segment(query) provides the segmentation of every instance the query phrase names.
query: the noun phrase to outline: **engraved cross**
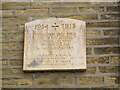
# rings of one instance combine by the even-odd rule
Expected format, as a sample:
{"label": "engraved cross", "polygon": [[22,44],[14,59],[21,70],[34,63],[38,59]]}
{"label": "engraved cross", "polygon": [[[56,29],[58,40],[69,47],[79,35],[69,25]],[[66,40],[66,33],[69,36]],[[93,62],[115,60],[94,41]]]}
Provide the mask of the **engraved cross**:
{"label": "engraved cross", "polygon": [[55,25],[51,26],[55,28],[55,31],[58,26],[59,28],[58,24],[57,26],[55,22],[54,24]]}

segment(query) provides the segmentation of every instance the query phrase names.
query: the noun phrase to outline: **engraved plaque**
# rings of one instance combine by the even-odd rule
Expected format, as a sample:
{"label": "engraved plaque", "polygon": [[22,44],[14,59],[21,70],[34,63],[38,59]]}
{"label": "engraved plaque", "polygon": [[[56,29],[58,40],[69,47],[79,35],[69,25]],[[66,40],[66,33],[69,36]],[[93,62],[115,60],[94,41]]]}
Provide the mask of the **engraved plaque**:
{"label": "engraved plaque", "polygon": [[29,22],[25,24],[25,31],[24,50],[24,59],[23,70],[31,71],[38,70],[42,71],[43,70],[62,70],[81,69],[86,69],[86,25],[84,21],[72,19],[64,18],[50,18],[48,19],[42,19]]}

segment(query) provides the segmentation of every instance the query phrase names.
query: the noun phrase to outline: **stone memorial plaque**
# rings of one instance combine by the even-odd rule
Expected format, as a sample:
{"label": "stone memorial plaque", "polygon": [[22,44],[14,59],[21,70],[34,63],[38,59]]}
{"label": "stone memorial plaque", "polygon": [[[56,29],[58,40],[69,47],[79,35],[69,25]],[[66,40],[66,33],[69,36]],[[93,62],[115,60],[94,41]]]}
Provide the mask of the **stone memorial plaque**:
{"label": "stone memorial plaque", "polygon": [[72,19],[64,18],[50,18],[48,19],[42,19],[29,22],[25,24],[25,32],[24,51],[24,59],[23,70],[29,71],[40,70],[40,71],[45,70],[62,70],[81,69],[86,69],[86,25],[84,21]]}

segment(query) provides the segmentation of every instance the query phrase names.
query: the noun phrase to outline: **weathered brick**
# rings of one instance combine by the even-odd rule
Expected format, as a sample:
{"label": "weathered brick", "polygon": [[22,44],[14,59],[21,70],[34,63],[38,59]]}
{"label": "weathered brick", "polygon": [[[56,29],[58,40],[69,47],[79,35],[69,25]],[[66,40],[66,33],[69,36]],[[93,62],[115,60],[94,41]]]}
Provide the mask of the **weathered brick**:
{"label": "weathered brick", "polygon": [[114,44],[118,44],[119,39],[117,38],[101,38],[103,39],[97,38],[99,39],[87,39],[86,42],[87,45],[101,45]]}
{"label": "weathered brick", "polygon": [[5,37],[4,36],[3,41],[23,41],[24,39],[24,33],[23,32],[21,33],[14,33],[2,34],[6,36]]}
{"label": "weathered brick", "polygon": [[86,33],[87,37],[94,37],[102,35],[101,34],[100,30],[87,30]]}
{"label": "weathered brick", "polygon": [[39,9],[33,9],[21,10],[17,10],[15,11],[15,15],[35,15],[40,14],[38,15],[43,14],[47,14],[48,12],[48,8],[41,8]]}
{"label": "weathered brick", "polygon": [[8,66],[9,64],[7,59],[4,59],[0,61],[1,64],[0,65],[4,66]]}
{"label": "weathered brick", "polygon": [[2,84],[3,86],[10,85],[16,85],[16,80],[13,78],[9,78],[11,79],[5,78],[7,79],[2,79]]}
{"label": "weathered brick", "polygon": [[109,57],[92,57],[87,59],[87,64],[108,64],[109,62]]}
{"label": "weathered brick", "polygon": [[24,17],[16,17],[18,18],[12,17],[14,18],[3,18],[2,21],[3,25],[12,25],[21,24],[25,24],[26,20]]}
{"label": "weathered brick", "polygon": [[23,30],[24,32],[25,28],[25,25],[24,24],[22,25],[18,25],[18,30]]}
{"label": "weathered brick", "polygon": [[91,54],[92,50],[91,48],[86,48],[86,53],[87,55]]}
{"label": "weathered brick", "polygon": [[23,60],[22,59],[18,60],[19,59],[15,60],[17,59],[11,59],[10,61],[10,65],[13,66],[22,66]]}
{"label": "weathered brick", "polygon": [[23,50],[24,48],[24,43],[22,42],[3,42],[2,45],[2,50]]}
{"label": "weathered brick", "polygon": [[32,79],[30,78],[23,78],[21,79],[17,79],[16,82],[18,86],[23,86],[21,85],[27,86],[31,86],[32,84]]}
{"label": "weathered brick", "polygon": [[68,16],[65,18],[69,18],[81,20],[90,20],[93,19],[91,20],[96,19],[99,17],[95,14],[80,14],[82,15],[72,16]]}
{"label": "weathered brick", "polygon": [[100,72],[103,73],[117,73],[118,71],[118,67],[116,66],[100,66],[99,69]]}
{"label": "weathered brick", "polygon": [[117,6],[107,6],[107,11],[116,12],[116,11],[119,12],[119,7]]}
{"label": "weathered brick", "polygon": [[54,77],[46,77],[36,78],[35,81],[36,85],[46,85],[44,86],[51,85],[57,85],[59,80],[58,81],[58,77],[57,79],[54,75]]}
{"label": "weathered brick", "polygon": [[29,2],[3,2],[2,5],[2,9],[16,9],[20,7],[21,8],[23,8],[27,6],[27,7],[31,5],[30,4]]}
{"label": "weathered brick", "polygon": [[13,25],[14,26],[5,25],[7,26],[2,26],[2,30],[5,31],[10,30],[8,31],[12,31],[17,30],[17,26]]}
{"label": "weathered brick", "polygon": [[[3,36],[1,32],[0,35],[0,41],[2,41]],[[2,45],[1,42],[0,44]]]}
{"label": "weathered brick", "polygon": [[101,19],[107,19],[112,20],[116,20],[120,19],[120,14],[102,14],[101,17]]}
{"label": "weathered brick", "polygon": [[114,21],[110,22],[91,22],[87,23],[87,27],[99,27],[97,28],[102,27],[118,27],[118,22],[117,21]]}
{"label": "weathered brick", "polygon": [[106,2],[102,1],[104,2],[100,1],[102,2],[94,1],[96,2],[89,2],[93,5],[112,5],[117,3],[115,2]]}
{"label": "weathered brick", "polygon": [[31,2],[31,6],[36,6],[34,7],[38,6],[42,7],[46,7],[49,6],[47,7],[52,6],[50,7],[55,6],[60,6],[61,4],[61,2]]}
{"label": "weathered brick", "polygon": [[119,32],[118,34],[118,30],[104,30],[103,33],[104,31],[104,35],[111,36],[118,36]]}
{"label": "weathered brick", "polygon": [[23,51],[2,51],[2,53],[3,57],[1,58],[6,59],[22,59],[23,57]]}
{"label": "weathered brick", "polygon": [[0,10],[2,7],[2,2],[0,2]]}
{"label": "weathered brick", "polygon": [[16,49],[17,48],[17,44],[15,42],[11,42],[7,43],[9,42],[4,43],[3,41],[2,46],[3,51],[5,49],[9,49],[7,50],[12,49]]}
{"label": "weathered brick", "polygon": [[80,77],[80,85],[94,85],[99,86],[103,84],[103,77]]}
{"label": "weathered brick", "polygon": [[96,72],[96,67],[88,67],[85,72],[82,73],[86,74],[95,74]]}
{"label": "weathered brick", "polygon": [[11,75],[20,75],[21,71],[21,69],[8,68],[2,68],[2,75],[4,76],[9,75],[13,76]]}
{"label": "weathered brick", "polygon": [[0,75],[2,75],[2,69],[0,69]]}
{"label": "weathered brick", "polygon": [[62,2],[61,5],[64,6],[77,6],[86,5],[90,5],[90,2]]}
{"label": "weathered brick", "polygon": [[[5,37],[1,34],[3,33],[0,33],[0,42],[2,42],[2,38]],[[2,45],[2,43],[0,43],[0,48]]]}
{"label": "weathered brick", "polygon": [[64,86],[71,86],[75,85],[76,78],[73,76],[74,77],[70,76],[64,76],[66,77],[62,77],[61,81],[61,85]]}
{"label": "weathered brick", "polygon": [[13,11],[11,10],[2,10],[2,17],[8,17],[13,16]]}
{"label": "weathered brick", "polygon": [[[2,34],[1,37],[3,43],[6,39],[6,34]],[[1,45],[2,47],[2,44]]]}
{"label": "weathered brick", "polygon": [[32,16],[28,17],[28,21],[32,21],[40,19],[53,18],[57,18],[55,16],[49,17],[51,16],[42,15],[44,16]]}
{"label": "weathered brick", "polygon": [[104,12],[104,7],[100,6],[101,7],[79,7],[79,11],[82,12]]}
{"label": "weathered brick", "polygon": [[106,79],[106,85],[109,86],[113,87],[117,86],[118,88],[118,86],[119,82],[118,84],[119,80],[118,78],[120,77],[115,76],[117,77],[113,76],[108,76],[110,77],[105,77]]}
{"label": "weathered brick", "polygon": [[111,56],[110,59],[109,63],[118,64],[119,64],[120,58],[120,57],[116,56]]}
{"label": "weathered brick", "polygon": [[67,8],[61,7],[59,8],[52,8],[52,13],[60,14],[64,14],[62,13],[67,14],[71,14],[72,12],[72,14],[77,12],[77,9],[75,8],[71,8],[65,7]]}
{"label": "weathered brick", "polygon": [[94,48],[94,52],[97,54],[118,54],[118,47],[105,47],[101,48]]}
{"label": "weathered brick", "polygon": [[20,50],[24,50],[24,42],[18,42],[17,44],[17,48]]}
{"label": "weathered brick", "polygon": [[0,85],[2,88],[2,80],[0,80]]}

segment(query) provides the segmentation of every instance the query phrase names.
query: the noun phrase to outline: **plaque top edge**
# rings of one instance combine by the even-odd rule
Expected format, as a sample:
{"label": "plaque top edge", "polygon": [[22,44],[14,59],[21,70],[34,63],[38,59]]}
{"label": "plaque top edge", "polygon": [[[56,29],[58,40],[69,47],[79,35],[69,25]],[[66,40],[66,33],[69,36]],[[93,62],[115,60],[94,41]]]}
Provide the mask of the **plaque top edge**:
{"label": "plaque top edge", "polygon": [[82,23],[85,23],[85,21],[76,19],[66,18],[43,18],[45,19],[40,19],[31,21],[24,24],[27,25],[32,24],[36,22],[40,22],[44,20],[48,21],[53,20],[57,20],[55,21],[59,20],[57,21],[63,20],[67,20],[65,19],[70,20],[71,20]]}

